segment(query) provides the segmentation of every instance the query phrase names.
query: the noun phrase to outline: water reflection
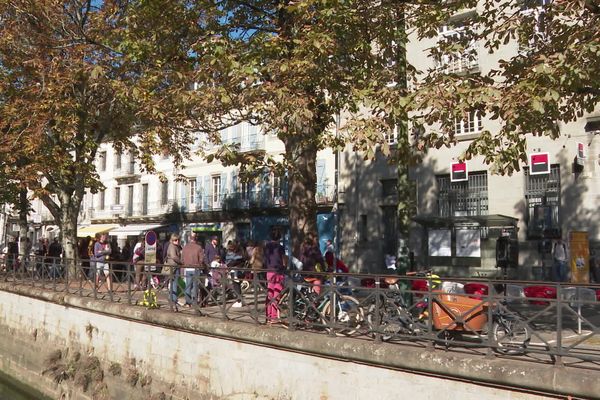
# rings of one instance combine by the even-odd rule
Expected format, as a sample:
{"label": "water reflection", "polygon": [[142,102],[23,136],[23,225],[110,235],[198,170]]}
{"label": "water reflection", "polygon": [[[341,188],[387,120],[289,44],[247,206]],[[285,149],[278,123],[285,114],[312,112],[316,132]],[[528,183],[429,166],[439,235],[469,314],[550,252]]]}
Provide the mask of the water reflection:
{"label": "water reflection", "polygon": [[23,384],[0,372],[0,400],[51,400],[50,398],[45,396],[31,388],[27,387]]}

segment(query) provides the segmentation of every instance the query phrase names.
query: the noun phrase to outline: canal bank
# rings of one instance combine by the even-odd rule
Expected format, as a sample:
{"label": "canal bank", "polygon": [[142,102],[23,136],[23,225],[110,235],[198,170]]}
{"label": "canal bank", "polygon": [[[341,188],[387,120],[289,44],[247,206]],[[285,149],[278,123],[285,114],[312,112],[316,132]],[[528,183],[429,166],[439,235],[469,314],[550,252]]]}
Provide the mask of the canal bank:
{"label": "canal bank", "polygon": [[0,400],[53,400],[40,392],[30,387],[23,384],[15,378],[5,374],[0,370]]}
{"label": "canal bank", "polygon": [[555,367],[514,360],[488,359],[476,356],[359,340],[332,338],[326,336],[188,315],[177,315],[164,311],[111,303],[27,287],[10,288],[0,283],[0,338],[0,366],[14,376],[43,377],[29,381],[54,398],[183,399],[187,398],[216,399],[360,399],[372,397],[375,392],[379,398],[396,398],[399,393],[416,398],[440,398],[440,387],[450,398],[473,399],[555,398],[561,395],[594,399],[600,391],[597,372]]}

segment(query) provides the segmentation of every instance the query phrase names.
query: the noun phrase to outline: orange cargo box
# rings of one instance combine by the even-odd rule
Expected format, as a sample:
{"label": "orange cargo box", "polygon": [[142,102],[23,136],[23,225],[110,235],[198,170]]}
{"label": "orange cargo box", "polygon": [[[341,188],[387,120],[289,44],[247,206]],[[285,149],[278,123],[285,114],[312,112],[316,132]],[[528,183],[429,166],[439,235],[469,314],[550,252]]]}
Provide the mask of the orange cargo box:
{"label": "orange cargo box", "polygon": [[466,295],[444,293],[435,296],[432,308],[433,312],[433,325],[436,330],[446,329],[450,330],[471,331],[482,331],[487,322],[487,302],[483,302],[479,299],[470,298]]}

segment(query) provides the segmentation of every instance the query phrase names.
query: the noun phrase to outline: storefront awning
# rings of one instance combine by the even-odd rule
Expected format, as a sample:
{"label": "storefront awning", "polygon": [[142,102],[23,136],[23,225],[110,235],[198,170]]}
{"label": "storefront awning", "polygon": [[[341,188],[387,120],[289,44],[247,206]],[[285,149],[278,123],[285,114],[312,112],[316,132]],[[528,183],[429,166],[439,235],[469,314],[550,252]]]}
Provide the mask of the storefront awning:
{"label": "storefront awning", "polygon": [[129,224],[124,226],[121,226],[111,231],[111,235],[120,238],[126,238],[129,236],[136,236],[151,230],[154,230],[158,228],[167,226],[163,224]]}
{"label": "storefront awning", "polygon": [[207,224],[193,223],[195,224],[190,224],[189,227],[192,231],[197,232],[206,232],[221,231],[221,224],[219,223],[211,224]]}
{"label": "storefront awning", "polygon": [[412,218],[414,221],[425,227],[449,227],[466,224],[475,224],[479,226],[490,227],[515,227],[519,219],[499,214],[492,214],[490,215],[468,216],[456,216],[444,217],[428,215],[423,215]]}
{"label": "storefront awning", "polygon": [[94,224],[89,226],[82,226],[78,227],[77,232],[77,237],[95,236],[96,233],[105,233],[109,232],[120,226],[117,224]]}

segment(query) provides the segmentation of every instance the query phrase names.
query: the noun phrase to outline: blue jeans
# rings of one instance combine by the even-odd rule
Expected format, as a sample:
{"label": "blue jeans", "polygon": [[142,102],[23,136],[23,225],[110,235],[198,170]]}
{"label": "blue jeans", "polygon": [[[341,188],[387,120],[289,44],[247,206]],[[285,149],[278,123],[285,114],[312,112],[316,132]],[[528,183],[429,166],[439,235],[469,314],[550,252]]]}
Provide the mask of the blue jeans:
{"label": "blue jeans", "polygon": [[178,268],[173,267],[171,268],[175,268],[175,269],[174,273],[170,275],[171,282],[169,283],[169,287],[171,300],[173,303],[177,303],[178,297],[177,292],[178,294],[178,289],[177,287],[180,275],[180,269]]}
{"label": "blue jeans", "polygon": [[186,304],[193,304],[197,300],[198,292],[198,281],[200,277],[199,270],[195,270],[191,271],[186,269],[185,274],[185,300]]}
{"label": "blue jeans", "polygon": [[552,277],[553,281],[558,282],[566,282],[567,280],[567,263],[566,261],[554,260],[553,268],[552,273]]}

